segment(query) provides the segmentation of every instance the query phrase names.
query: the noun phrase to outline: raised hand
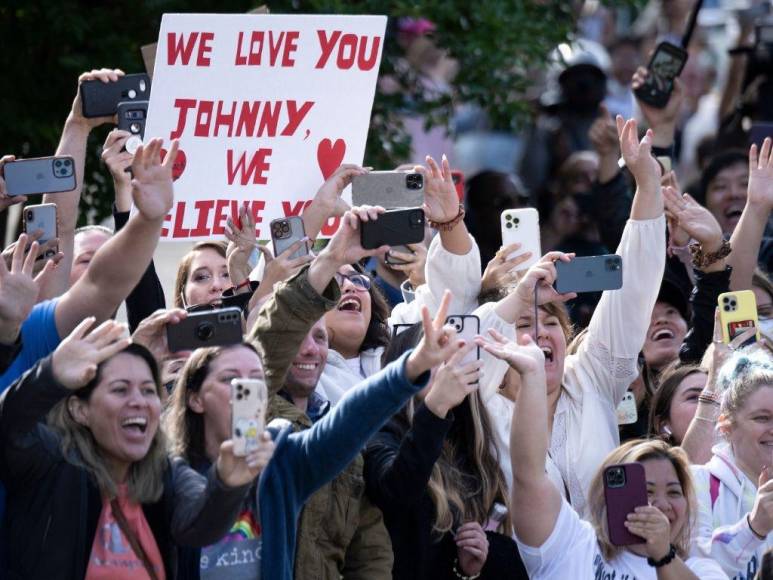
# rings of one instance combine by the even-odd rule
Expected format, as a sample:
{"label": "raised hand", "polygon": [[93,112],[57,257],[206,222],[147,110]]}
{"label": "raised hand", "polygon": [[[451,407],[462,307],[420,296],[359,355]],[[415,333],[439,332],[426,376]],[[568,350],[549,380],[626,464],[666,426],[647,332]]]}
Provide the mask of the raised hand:
{"label": "raised hand", "polygon": [[452,326],[445,323],[452,298],[451,292],[446,290],[441,300],[440,306],[434,319],[430,318],[429,309],[425,306],[421,307],[421,312],[424,335],[418,346],[413,350],[406,363],[406,374],[410,381],[414,381],[423,373],[449,360],[454,353],[465,346],[465,340],[457,340],[456,330]]}
{"label": "raised hand", "polygon": [[[670,138],[673,141],[673,133],[682,105],[684,98],[684,88],[679,78],[675,78],[673,89],[666,107],[661,109],[653,107],[642,101],[636,98],[645,121],[650,128],[657,134],[663,132],[663,138],[667,140],[669,136],[664,132],[671,131]],[[646,67],[639,67],[632,77],[632,89],[635,90],[644,84],[650,73]],[[662,145],[669,145],[670,143],[663,142]]]}
{"label": "raised hand", "polygon": [[131,206],[131,175],[127,170],[132,164],[134,155],[123,149],[131,135],[128,131],[115,129],[109,133],[103,146],[101,157],[102,161],[107,167],[112,177],[115,190],[115,200],[118,211],[129,211]]}
{"label": "raised hand", "polygon": [[249,484],[257,477],[269,462],[273,456],[275,445],[268,432],[264,432],[261,436],[258,449],[243,457],[234,455],[234,445],[232,440],[226,440],[221,444],[216,464],[217,475],[227,487],[238,487]]}
{"label": "raised hand", "polygon": [[510,258],[511,255],[519,250],[522,245],[518,243],[514,243],[501,247],[487,265],[482,277],[481,284],[481,290],[484,291],[503,287],[515,281],[517,276],[517,267],[530,259],[532,255],[531,252],[524,252]]}
{"label": "raised hand", "polygon": [[762,211],[770,212],[773,207],[773,142],[770,137],[766,137],[759,152],[756,144],[751,145],[749,156],[749,175],[747,204],[759,206]]}
{"label": "raised hand", "polygon": [[70,115],[70,119],[74,121],[85,125],[92,129],[106,123],[115,123],[115,116],[88,118],[83,117],[81,94],[81,84],[86,81],[98,80],[104,83],[115,82],[126,73],[119,69],[104,69],[97,69],[81,74],[78,79],[78,90],[72,106]]}
{"label": "raised hand", "polygon": [[[37,254],[36,258],[47,257],[57,265],[65,255],[58,250],[60,242],[60,238],[53,238],[37,246]],[[2,251],[2,258],[5,263],[6,268],[10,270],[12,266],[13,256],[18,245],[18,242],[13,242]],[[44,232],[42,229],[38,229],[26,233],[27,237],[25,251],[26,254],[30,249],[30,244],[38,241]],[[37,275],[38,272],[43,269],[45,262],[37,258],[33,270],[33,275]]]}
{"label": "raised hand", "polygon": [[490,339],[481,336],[476,339],[477,344],[486,350],[489,354],[505,362],[523,377],[529,375],[544,375],[544,353],[528,334],[522,334],[517,343],[510,341],[496,330],[489,328]]}
{"label": "raised hand", "polygon": [[457,551],[459,571],[466,576],[475,576],[479,574],[486,562],[489,548],[489,543],[485,532],[478,522],[467,522],[458,528],[454,539],[457,547]]}
{"label": "raised hand", "polygon": [[21,203],[25,203],[27,200],[27,196],[12,196],[8,195],[4,179],[3,168],[4,165],[15,160],[15,155],[4,155],[0,160],[0,211],[5,211],[9,206]]}
{"label": "raised hand", "polygon": [[98,365],[124,349],[131,343],[131,339],[123,336],[127,329],[126,325],[112,320],[107,320],[87,335],[88,330],[95,322],[95,317],[88,317],[75,327],[71,334],[64,339],[54,352],[52,359],[52,368],[55,379],[62,385],[71,390],[76,390],[84,386],[96,376]]}
{"label": "raised hand", "polygon": [[615,122],[605,105],[602,103],[599,107],[600,113],[599,117],[593,122],[589,130],[589,139],[594,149],[601,157],[608,156],[617,156],[619,152],[619,143],[618,134]]}
{"label": "raised hand", "polygon": [[716,251],[721,245],[723,240],[721,227],[710,211],[696,201],[687,193],[680,195],[676,189],[670,185],[663,188],[663,195],[667,218],[675,223],[675,226],[700,243],[705,250],[711,252]]}
{"label": "raised hand", "polygon": [[557,277],[555,262],[560,261],[569,262],[574,257],[574,253],[568,254],[555,251],[549,253],[544,256],[528,270],[518,283],[515,291],[523,306],[534,306],[535,287],[537,290],[538,305],[554,302],[565,302],[576,297],[576,293],[559,294],[553,286]]}
{"label": "raised hand", "polygon": [[153,139],[146,145],[140,145],[135,153],[134,159],[132,163],[132,193],[135,205],[140,213],[146,220],[159,221],[163,219],[172,207],[174,199],[172,173],[172,167],[177,155],[179,144],[177,140],[172,141],[170,149],[162,164],[160,152],[163,141],[159,139]]}
{"label": "raised hand", "polygon": [[636,507],[634,512],[629,513],[624,524],[629,531],[645,540],[646,545],[645,550],[648,557],[656,560],[660,560],[667,556],[670,550],[671,532],[669,519],[661,510],[654,506],[648,505]]}
{"label": "raised hand", "polygon": [[[666,217],[669,236],[669,248],[668,246],[669,255],[673,255],[673,248],[681,248],[687,245],[690,241],[690,235],[684,229],[679,226],[678,221],[674,216],[666,212]],[[674,171],[669,171],[661,178],[661,184],[662,188],[671,187],[681,198],[682,192]]]}
{"label": "raised hand", "polygon": [[9,344],[15,341],[22,324],[29,315],[37,300],[41,287],[45,284],[55,265],[52,260],[48,260],[40,273],[34,277],[33,271],[38,251],[38,242],[33,242],[26,256],[25,251],[27,244],[27,234],[21,234],[13,253],[10,269],[6,266],[5,260],[0,260],[0,341]]}
{"label": "raised hand", "polygon": [[235,286],[247,279],[252,269],[249,264],[249,259],[253,251],[258,245],[254,220],[246,205],[242,205],[239,210],[239,223],[234,223],[233,218],[228,218],[224,234],[229,241],[226,251],[227,264],[230,278]]}
{"label": "raised hand", "polygon": [[640,141],[638,137],[638,127],[635,119],[624,120],[619,114],[616,120],[622,155],[626,165],[633,175],[639,187],[648,185],[654,188],[659,186],[661,175],[660,165],[651,154],[653,134],[651,129],[648,129],[646,134]]}
{"label": "raised hand", "polygon": [[342,191],[351,183],[352,179],[355,175],[361,175],[367,173],[367,170],[355,164],[342,164],[331,175],[320,188],[316,194],[316,198],[325,204],[329,212],[329,217],[336,217],[343,216],[346,211],[350,209],[348,203],[341,198]]}
{"label": "raised hand", "polygon": [[168,347],[166,327],[171,324],[176,324],[187,318],[188,313],[184,309],[177,308],[173,309],[161,309],[156,311],[141,322],[135,331],[132,336],[132,341],[145,347],[155,356],[156,360],[160,363],[170,358],[180,356],[182,353],[171,353]]}
{"label": "raised hand", "polygon": [[423,166],[416,166],[415,171],[421,173],[424,177],[424,184],[425,200],[423,207],[427,219],[441,223],[448,222],[456,218],[459,212],[459,199],[453,181],[449,162],[444,154],[441,161],[442,169],[431,156],[426,156],[427,169]]}
{"label": "raised hand", "polygon": [[453,353],[447,362],[441,365],[434,377],[432,386],[424,399],[424,405],[438,417],[445,418],[448,412],[460,404],[467,396],[478,388],[482,364],[480,360],[465,364],[462,364],[464,358],[472,349],[476,347],[475,343],[470,343]]}

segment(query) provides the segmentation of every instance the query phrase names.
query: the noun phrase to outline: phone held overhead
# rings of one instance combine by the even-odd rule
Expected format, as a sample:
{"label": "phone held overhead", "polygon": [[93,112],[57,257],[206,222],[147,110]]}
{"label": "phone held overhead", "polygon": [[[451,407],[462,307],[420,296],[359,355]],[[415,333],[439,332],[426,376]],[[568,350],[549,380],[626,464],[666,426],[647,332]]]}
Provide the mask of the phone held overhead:
{"label": "phone held overhead", "polygon": [[75,161],[71,156],[53,156],[47,157],[24,159],[19,159],[6,163],[3,167],[3,176],[6,183],[6,193],[10,196],[65,192],[74,190],[76,186]]}

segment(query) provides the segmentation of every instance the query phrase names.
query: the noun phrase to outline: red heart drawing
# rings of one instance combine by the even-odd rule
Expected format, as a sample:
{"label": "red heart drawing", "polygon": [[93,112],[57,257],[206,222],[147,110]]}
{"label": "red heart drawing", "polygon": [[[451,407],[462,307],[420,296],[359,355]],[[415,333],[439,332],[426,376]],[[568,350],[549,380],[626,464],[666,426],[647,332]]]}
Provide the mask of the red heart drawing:
{"label": "red heart drawing", "polygon": [[334,144],[330,139],[326,138],[319,142],[317,153],[318,164],[325,180],[327,180],[342,163],[346,150],[346,142],[342,139],[337,139]]}
{"label": "red heart drawing", "polygon": [[[178,149],[177,157],[172,167],[172,171],[173,181],[175,181],[181,176],[184,171],[186,167],[187,161],[185,153],[182,149]],[[161,150],[161,157],[162,163],[165,158],[167,154],[167,150],[163,148]]]}

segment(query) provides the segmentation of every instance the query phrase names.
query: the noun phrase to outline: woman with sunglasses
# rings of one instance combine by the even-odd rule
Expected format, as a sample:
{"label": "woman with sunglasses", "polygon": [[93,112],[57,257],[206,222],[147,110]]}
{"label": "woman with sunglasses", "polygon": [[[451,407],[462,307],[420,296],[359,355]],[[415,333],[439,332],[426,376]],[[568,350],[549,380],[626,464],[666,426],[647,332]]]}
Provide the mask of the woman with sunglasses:
{"label": "woman with sunglasses", "polygon": [[126,327],[109,320],[86,335],[95,318],[84,319],[51,356],[43,359],[4,393],[0,403],[0,442],[3,448],[3,481],[8,490],[7,526],[15,532],[9,536],[10,570],[11,578],[108,578],[119,580],[142,577],[156,579],[174,578],[176,571],[176,545],[206,545],[216,541],[228,530],[251,483],[267,461],[257,453],[236,458],[232,441],[224,441],[217,451],[212,468],[200,476],[182,461],[168,459],[164,432],[159,428],[161,387],[155,358],[145,349],[122,337]]}

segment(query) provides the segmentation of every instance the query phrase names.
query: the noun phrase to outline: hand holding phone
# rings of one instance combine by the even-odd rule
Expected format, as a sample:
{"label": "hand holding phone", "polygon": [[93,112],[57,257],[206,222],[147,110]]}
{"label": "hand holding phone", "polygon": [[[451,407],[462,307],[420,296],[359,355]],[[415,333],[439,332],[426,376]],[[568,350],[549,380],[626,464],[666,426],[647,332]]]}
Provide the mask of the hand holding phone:
{"label": "hand holding phone", "polygon": [[135,153],[139,145],[143,144],[145,125],[147,117],[148,101],[128,101],[117,104],[117,128],[128,132],[130,136],[126,141],[124,147],[127,152],[131,154]]}
{"label": "hand holding phone", "polygon": [[149,75],[142,73],[122,76],[118,75],[116,80],[109,82],[104,82],[100,80],[86,80],[80,83],[81,106],[83,117],[88,118],[108,117],[117,114],[118,103],[130,101],[149,101],[151,85]]}
{"label": "hand holding phone", "polygon": [[604,471],[603,479],[607,518],[610,541],[614,546],[625,546],[643,543],[643,539],[629,531],[625,524],[629,514],[635,512],[636,507],[648,505],[647,487],[644,466],[638,462],[608,466]]}
{"label": "hand holding phone", "polygon": [[510,261],[519,255],[531,252],[531,257],[518,265],[515,270],[516,272],[526,270],[539,261],[542,255],[538,211],[533,208],[523,208],[521,209],[510,209],[503,211],[500,217],[500,221],[503,246],[515,244],[520,244],[520,251],[509,255],[505,258]]}
{"label": "hand holding phone", "polygon": [[[270,232],[273,244],[274,252],[274,256],[277,257],[295,243],[306,238],[305,230],[303,221],[300,216],[292,216],[285,218],[279,218],[271,221],[270,226]],[[291,254],[290,259],[295,259],[309,255],[310,250],[307,241],[301,248]]]}
{"label": "hand holding phone", "polygon": [[718,298],[719,315],[722,332],[722,341],[728,345],[732,340],[750,328],[756,328],[756,333],[742,346],[746,346],[760,340],[759,325],[755,295],[751,290],[721,293]]}
{"label": "hand holding phone", "polygon": [[674,81],[680,74],[688,58],[688,52],[677,45],[667,42],[661,42],[656,48],[647,67],[648,74],[643,83],[634,89],[634,93],[639,100],[655,108],[662,109],[666,107],[674,87]]}
{"label": "hand holding phone", "polygon": [[[57,208],[56,204],[50,203],[49,204],[29,205],[24,208],[24,231],[29,234],[39,230],[43,232],[37,240],[41,246],[57,238],[58,234]],[[58,253],[58,248],[55,244],[54,246],[47,248],[41,257],[44,258],[50,258],[54,256]]]}
{"label": "hand holding phone", "polygon": [[265,429],[265,423],[268,395],[266,383],[263,379],[252,379],[236,378],[231,381],[232,438],[234,445],[234,455],[243,457],[257,450],[260,444],[260,438]]}
{"label": "hand holding phone", "polygon": [[387,209],[417,207],[421,207],[424,201],[424,179],[422,174],[414,172],[390,171],[374,171],[352,176],[352,200],[354,206],[380,206]]}

